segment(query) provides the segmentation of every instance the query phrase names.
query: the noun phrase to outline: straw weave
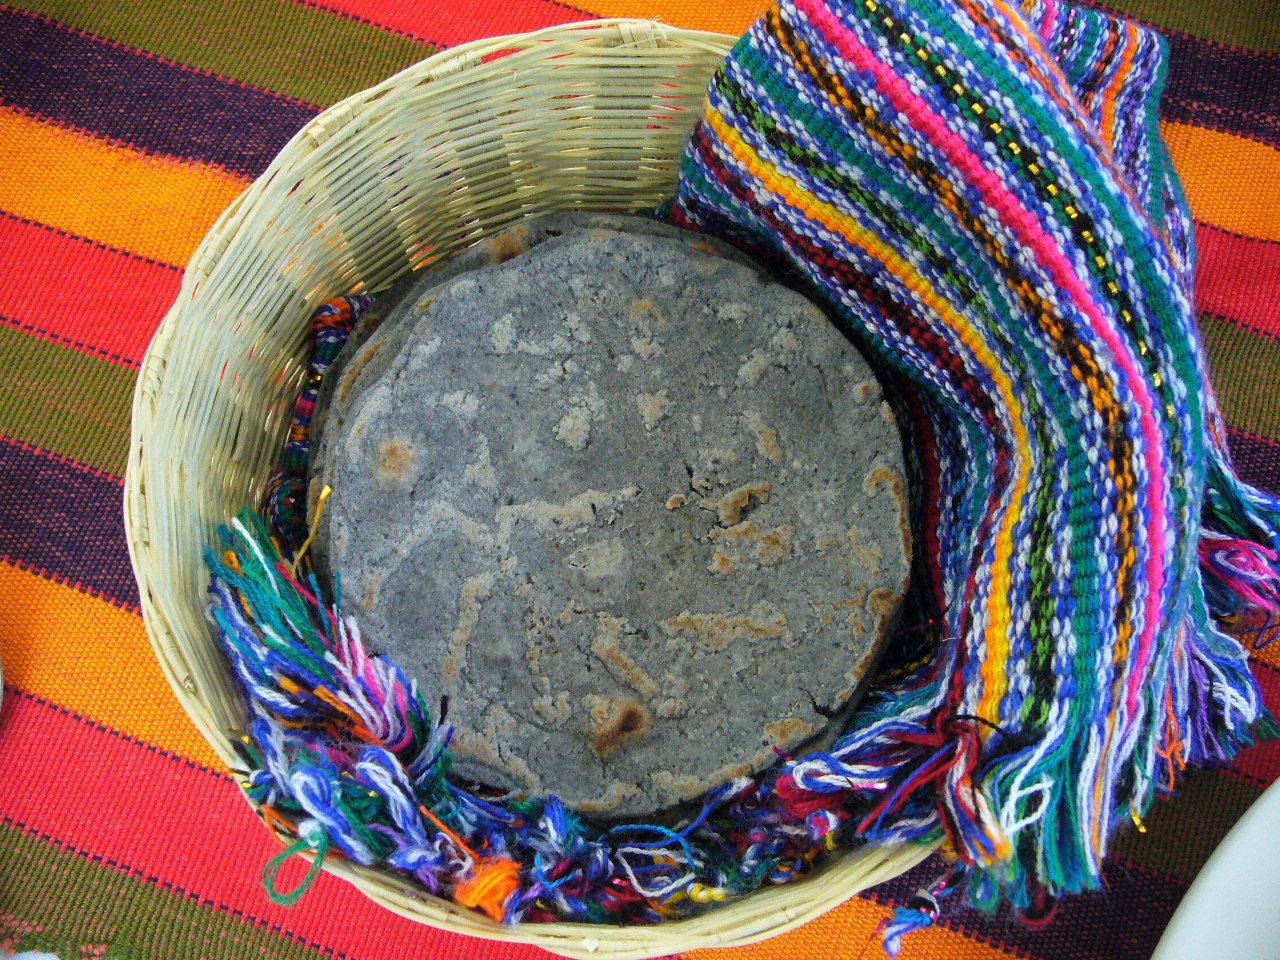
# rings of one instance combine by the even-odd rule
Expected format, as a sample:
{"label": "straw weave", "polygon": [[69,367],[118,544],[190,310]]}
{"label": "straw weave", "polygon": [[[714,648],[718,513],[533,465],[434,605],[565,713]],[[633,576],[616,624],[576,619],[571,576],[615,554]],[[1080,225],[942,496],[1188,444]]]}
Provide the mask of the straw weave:
{"label": "straw weave", "polygon": [[[240,694],[203,619],[206,580],[200,554],[218,524],[259,497],[273,468],[304,371],[307,322],[313,308],[337,293],[374,290],[522,219],[562,210],[632,211],[649,209],[673,191],[679,152],[700,111],[707,82],[735,39],[634,20],[603,20],[469,43],[438,54],[324,111],[298,133],[264,172],[220,217],[190,260],[179,295],[146,354],[135,395],[125,495],[127,534],[150,642],[181,704],[232,772],[243,772],[235,749],[245,718]],[[396,913],[424,923],[486,938],[531,943],[570,957],[640,958],[696,948],[748,944],[799,925],[871,885],[898,875],[927,856],[927,847],[864,847],[804,882],[763,891],[697,918],[654,927],[617,928],[564,923],[505,927],[425,893],[401,878],[330,859],[326,867]]]}

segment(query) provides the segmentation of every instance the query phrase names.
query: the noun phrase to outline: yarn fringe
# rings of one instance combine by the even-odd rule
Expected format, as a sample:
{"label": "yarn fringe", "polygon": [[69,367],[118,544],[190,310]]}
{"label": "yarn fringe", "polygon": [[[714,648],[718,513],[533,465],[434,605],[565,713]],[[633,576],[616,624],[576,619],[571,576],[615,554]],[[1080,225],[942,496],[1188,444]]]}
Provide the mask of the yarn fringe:
{"label": "yarn fringe", "polygon": [[[319,867],[314,865],[300,888],[282,895],[274,887],[275,872],[287,857],[306,850],[359,863],[401,870],[432,891],[505,922],[567,920],[598,922],[650,923],[697,914],[713,903],[806,876],[834,850],[851,845],[853,816],[888,785],[870,776],[815,800],[778,771],[758,780],[738,779],[705,796],[697,815],[678,825],[630,824],[601,829],[573,814],[555,797],[512,799],[449,779],[451,726],[443,716],[434,718],[415,685],[391,660],[369,655],[355,621],[342,613],[339,594],[330,595],[303,559],[298,577],[291,573],[295,560],[256,514],[246,510],[219,531],[220,549],[205,552],[210,581],[208,614],[247,700],[250,717],[241,748],[246,770],[242,786],[268,822],[295,842],[270,864],[264,879],[275,900],[290,904],[303,894]],[[788,760],[782,771],[804,766]]]}
{"label": "yarn fringe", "polygon": [[882,923],[880,931],[886,954],[895,959],[901,951],[901,941],[907,934],[932,926],[940,916],[942,900],[955,892],[963,878],[963,869],[954,868],[938,878],[928,887],[920,889],[906,904],[894,908],[890,917]]}
{"label": "yarn fringe", "polygon": [[1248,610],[1261,611],[1269,618],[1280,611],[1280,500],[1241,481],[1232,473],[1225,451],[1215,451],[1220,454],[1208,478],[1199,553],[1200,566],[1205,577],[1206,600],[1216,620],[1230,622]]}

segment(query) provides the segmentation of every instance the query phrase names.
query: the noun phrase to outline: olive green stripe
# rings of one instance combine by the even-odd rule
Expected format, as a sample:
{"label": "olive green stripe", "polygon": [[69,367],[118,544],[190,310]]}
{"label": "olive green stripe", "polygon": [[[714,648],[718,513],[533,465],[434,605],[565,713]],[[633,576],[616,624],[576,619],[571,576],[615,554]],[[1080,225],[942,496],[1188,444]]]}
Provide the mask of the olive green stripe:
{"label": "olive green stripe", "polygon": [[215,955],[220,960],[319,960],[330,955],[253,923],[191,900],[186,896],[60,848],[10,825],[0,825],[0,939],[15,953],[27,950],[50,952],[63,959],[82,956],[82,947],[108,947],[104,955],[115,960],[203,960]]}
{"label": "olive green stripe", "polygon": [[1280,342],[1258,334],[1218,317],[1208,314],[1200,316],[1200,328],[1208,356],[1212,382],[1218,397],[1224,418],[1231,427],[1259,436],[1280,439],[1280,405],[1276,398],[1276,385],[1280,383]]}
{"label": "olive green stripe", "polygon": [[28,443],[118,477],[123,475],[127,457],[131,400],[137,373],[133,369],[6,326],[0,326],[0,434]]}
{"label": "olive green stripe", "polygon": [[323,107],[374,84],[431,54],[433,46],[371,25],[286,0],[186,0],[180,3],[164,0],[31,0],[24,7],[101,37],[141,49],[173,61],[292,97]]}
{"label": "olive green stripe", "polygon": [[1274,0],[1101,0],[1101,6],[1155,25],[1226,45],[1267,52],[1280,52],[1280,13]]}
{"label": "olive green stripe", "polygon": [[1157,800],[1142,818],[1146,833],[1130,830],[1120,836],[1110,854],[1119,858],[1179,879],[1190,880],[1196,875],[1232,826],[1262,792],[1262,788],[1220,772],[1195,772],[1180,784],[1176,796]]}

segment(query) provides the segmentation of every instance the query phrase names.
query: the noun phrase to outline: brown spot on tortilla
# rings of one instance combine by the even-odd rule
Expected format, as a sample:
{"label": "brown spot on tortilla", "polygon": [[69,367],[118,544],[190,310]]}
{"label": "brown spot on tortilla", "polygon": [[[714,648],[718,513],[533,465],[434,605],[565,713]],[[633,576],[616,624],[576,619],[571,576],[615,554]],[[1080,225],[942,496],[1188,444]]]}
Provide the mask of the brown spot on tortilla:
{"label": "brown spot on tortilla", "polygon": [[[592,645],[592,651],[606,666],[615,677],[630,685],[645,699],[651,699],[658,694],[659,688],[652,678],[622,650],[618,643],[619,637],[619,621],[602,612],[597,615],[605,625],[607,631],[596,638]],[[609,632],[608,621],[613,621],[613,629]]]}
{"label": "brown spot on tortilla", "polygon": [[732,559],[721,550],[717,549],[714,553],[711,561],[708,565],[708,570],[713,573],[722,575],[730,573],[735,569],[735,565]]}
{"label": "brown spot on tortilla", "polygon": [[855,402],[865,404],[875,397],[880,391],[879,384],[873,381],[864,381],[853,385],[852,392]]}
{"label": "brown spot on tortilla", "polygon": [[788,716],[764,725],[764,732],[766,737],[772,744],[780,746],[794,744],[810,736],[816,731],[813,726],[800,718]]}
{"label": "brown spot on tortilla", "polygon": [[705,509],[717,511],[720,526],[730,527],[739,523],[744,512],[750,509],[750,503],[753,497],[760,503],[768,503],[770,484],[766,481],[759,481],[733,490],[716,502],[702,501],[701,506]]}
{"label": "brown spot on tortilla", "polygon": [[[789,538],[793,531],[791,525],[783,525],[764,532],[754,520],[747,520],[726,528],[712,528],[707,535],[713,540],[720,540],[739,549],[753,550],[755,559],[763,566],[769,566],[792,553],[792,543]],[[740,560],[744,557],[740,554],[730,559]]]}
{"label": "brown spot on tortilla", "polygon": [[869,495],[875,495],[880,487],[886,488],[890,493],[899,507],[898,514],[899,529],[904,559],[910,561],[912,550],[912,539],[907,501],[904,491],[902,475],[882,463],[868,472],[864,480],[863,489]]}
{"label": "brown spot on tortilla", "polygon": [[344,403],[348,400],[350,391],[364,366],[377,355],[383,345],[382,340],[370,343],[355,354],[347,364],[342,373],[336,389],[334,399],[336,403]]}
{"label": "brown spot on tortilla", "polygon": [[792,545],[786,538],[791,531],[791,526],[784,525],[767,532],[761,536],[757,553],[758,559],[765,565],[770,565],[791,553]]}
{"label": "brown spot on tortilla", "polygon": [[414,453],[412,446],[404,438],[392,437],[383,441],[379,447],[377,461],[379,471],[385,478],[396,481],[404,481],[409,479],[413,467]]}
{"label": "brown spot on tortilla", "polygon": [[871,591],[866,600],[866,610],[878,616],[884,617],[892,615],[897,606],[897,595],[892,591],[883,587],[877,587]]}
{"label": "brown spot on tortilla", "polygon": [[792,636],[787,629],[787,619],[781,611],[767,604],[757,604],[748,615],[696,614],[685,611],[679,615],[660,621],[660,625],[671,635],[681,634],[706,643],[714,650],[724,650],[733,640],[781,637],[787,642]]}
{"label": "brown spot on tortilla", "polygon": [[609,702],[607,709],[592,710],[595,727],[592,737],[592,747],[596,754],[602,756],[615,750],[624,744],[641,737],[648,732],[652,724],[652,719],[646,708],[633,698],[623,697]]}
{"label": "brown spot on tortilla", "polygon": [[502,264],[528,251],[529,247],[526,241],[527,230],[516,230],[505,232],[489,240],[490,250],[490,255],[494,264]]}
{"label": "brown spot on tortilla", "polygon": [[864,479],[863,486],[864,492],[868,495],[876,495],[878,487],[883,486],[888,489],[896,496],[902,498],[902,482],[900,474],[885,464],[878,464],[870,470]]}
{"label": "brown spot on tortilla", "polygon": [[777,463],[781,463],[784,458],[784,452],[778,440],[778,435],[776,430],[765,423],[758,412],[752,411],[747,416],[747,421],[756,438],[756,448],[759,453]]}
{"label": "brown spot on tortilla", "polygon": [[582,813],[593,814],[608,814],[612,812],[621,804],[628,802],[634,802],[637,797],[642,796],[639,788],[633,783],[627,783],[615,778],[611,780],[608,786],[600,797],[596,799],[578,802],[574,808]]}

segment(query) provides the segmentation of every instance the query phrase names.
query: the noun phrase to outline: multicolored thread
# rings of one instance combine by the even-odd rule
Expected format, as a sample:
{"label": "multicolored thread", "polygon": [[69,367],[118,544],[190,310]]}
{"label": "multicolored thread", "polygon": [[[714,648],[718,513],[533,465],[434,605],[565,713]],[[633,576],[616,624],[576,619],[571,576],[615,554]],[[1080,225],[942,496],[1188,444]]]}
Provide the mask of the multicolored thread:
{"label": "multicolored thread", "polygon": [[273,529],[286,540],[291,549],[296,549],[306,535],[306,519],[307,466],[310,452],[310,428],[323,377],[346,343],[357,322],[375,300],[369,295],[354,294],[330,300],[315,311],[309,325],[309,359],[307,373],[294,409],[279,470],[269,481],[265,497],[266,513]]}

